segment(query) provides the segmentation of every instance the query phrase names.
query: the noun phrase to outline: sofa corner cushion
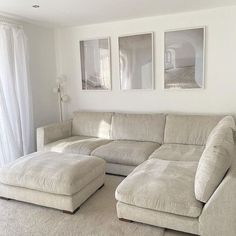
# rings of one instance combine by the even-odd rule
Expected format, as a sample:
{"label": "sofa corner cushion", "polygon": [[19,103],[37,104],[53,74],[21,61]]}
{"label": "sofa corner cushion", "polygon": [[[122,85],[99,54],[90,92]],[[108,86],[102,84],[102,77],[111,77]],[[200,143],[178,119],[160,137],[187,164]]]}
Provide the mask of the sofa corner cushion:
{"label": "sofa corner cushion", "polygon": [[107,144],[99,147],[95,149],[92,153],[92,155],[100,157],[104,159],[109,163],[128,165],[132,166],[136,166],[147,160],[151,153],[160,146],[159,144],[151,142],[130,141],[126,140],[118,140],[110,142]]}
{"label": "sofa corner cushion", "polygon": [[36,190],[49,193],[67,195],[72,195],[79,191],[97,177],[105,174],[105,161],[100,158],[87,156],[83,155],[67,154],[52,152],[36,152],[20,158],[0,169],[0,181],[2,184]]}
{"label": "sofa corner cushion", "polygon": [[116,113],[113,115],[112,122],[112,139],[117,140],[126,140],[147,141],[160,143],[163,143],[164,133],[165,119],[165,115],[163,114],[130,114]]}
{"label": "sofa corner cushion", "polygon": [[230,117],[226,117],[221,120],[213,130],[209,136],[205,149],[199,162],[196,174],[195,181],[195,195],[198,200],[205,203],[207,202],[219,185],[224,177],[227,171],[230,167],[235,154],[234,143],[234,136],[233,132],[234,128],[234,121],[230,122]]}
{"label": "sofa corner cushion", "polygon": [[210,133],[212,130],[222,118],[222,116],[197,115],[184,115],[168,114],[166,118],[165,132],[164,137],[164,143],[188,144],[193,145],[205,145],[208,137]]}
{"label": "sofa corner cushion", "polygon": [[108,112],[89,112],[81,111],[79,112],[74,112],[74,115],[72,123],[72,135],[79,136],[87,136],[103,138],[108,139],[110,138],[111,126],[112,114],[114,113]]}
{"label": "sofa corner cushion", "polygon": [[168,161],[163,160],[151,159],[146,161],[139,166],[117,187],[115,195],[117,200],[121,202],[143,208],[164,212],[190,217],[198,217],[202,210],[203,204],[199,201],[196,200],[194,193],[194,179],[197,166],[197,162]]}
{"label": "sofa corner cushion", "polygon": [[192,145],[174,144],[163,144],[162,146],[155,151],[153,152],[149,158],[150,159],[158,159],[174,161],[199,161],[200,158],[204,150],[204,146],[196,145]]}
{"label": "sofa corner cushion", "polygon": [[49,151],[56,152],[80,154],[86,155],[90,155],[92,151],[101,146],[110,142],[110,140],[92,137],[82,136],[72,136],[72,137],[64,139],[59,140],[55,142],[50,143],[44,146],[43,149],[45,151]]}
{"label": "sofa corner cushion", "polygon": [[[227,129],[231,129],[233,133],[234,130],[235,132],[235,122],[233,117],[231,116],[226,116],[222,119],[221,119],[212,131],[209,136],[207,140],[206,146],[207,145],[208,147],[211,143],[216,142],[216,138],[219,145],[219,143],[221,143],[222,138],[219,138],[223,136],[224,136]],[[232,137],[231,134],[230,137]]]}

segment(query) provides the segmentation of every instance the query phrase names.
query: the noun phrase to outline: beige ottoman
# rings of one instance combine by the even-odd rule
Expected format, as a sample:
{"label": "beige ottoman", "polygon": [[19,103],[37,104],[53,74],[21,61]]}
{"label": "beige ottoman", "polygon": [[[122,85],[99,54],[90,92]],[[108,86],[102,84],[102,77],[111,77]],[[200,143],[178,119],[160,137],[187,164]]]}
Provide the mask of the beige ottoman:
{"label": "beige ottoman", "polygon": [[85,201],[104,184],[105,170],[105,161],[101,158],[72,154],[67,154],[52,152],[35,152],[35,153],[22,157],[0,169],[0,197],[22,201],[62,210],[68,213],[74,213],[84,201]]}

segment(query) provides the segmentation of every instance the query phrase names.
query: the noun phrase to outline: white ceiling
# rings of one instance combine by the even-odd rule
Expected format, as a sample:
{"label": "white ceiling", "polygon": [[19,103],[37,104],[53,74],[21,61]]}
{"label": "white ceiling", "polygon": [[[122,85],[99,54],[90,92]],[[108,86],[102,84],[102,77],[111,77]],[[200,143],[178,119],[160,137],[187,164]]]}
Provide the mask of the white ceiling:
{"label": "white ceiling", "polygon": [[[214,8],[225,6],[236,5],[236,0],[0,0],[0,11],[6,13],[14,15],[26,20],[31,20],[37,23],[50,26],[70,26],[91,24],[103,22],[120,20],[168,14],[205,9]],[[35,4],[39,4],[40,8],[36,9],[31,6]]]}

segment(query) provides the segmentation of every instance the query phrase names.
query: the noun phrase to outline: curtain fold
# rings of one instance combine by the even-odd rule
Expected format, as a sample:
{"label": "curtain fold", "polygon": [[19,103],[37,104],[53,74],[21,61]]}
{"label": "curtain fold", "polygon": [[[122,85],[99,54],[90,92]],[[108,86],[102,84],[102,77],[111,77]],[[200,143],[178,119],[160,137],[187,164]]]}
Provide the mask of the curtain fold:
{"label": "curtain fold", "polygon": [[29,62],[27,44],[27,39],[22,28],[9,24],[2,24],[0,23],[0,166],[12,161],[21,156],[29,153],[34,150],[33,125],[32,103],[30,90],[28,66]]}

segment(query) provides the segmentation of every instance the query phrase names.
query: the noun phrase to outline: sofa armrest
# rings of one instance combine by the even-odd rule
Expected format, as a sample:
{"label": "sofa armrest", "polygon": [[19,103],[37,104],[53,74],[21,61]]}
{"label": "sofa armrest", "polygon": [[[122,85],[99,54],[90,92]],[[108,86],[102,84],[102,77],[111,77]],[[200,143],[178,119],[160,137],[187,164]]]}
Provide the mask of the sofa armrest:
{"label": "sofa armrest", "polygon": [[220,236],[224,235],[231,236],[236,236],[236,160],[234,160],[231,167],[223,180],[204,207],[202,213],[199,218],[199,230],[201,236]]}
{"label": "sofa armrest", "polygon": [[42,150],[45,145],[52,142],[69,137],[72,135],[72,120],[68,120],[61,123],[58,123],[52,124],[42,127],[37,128],[37,151],[38,151]]}

